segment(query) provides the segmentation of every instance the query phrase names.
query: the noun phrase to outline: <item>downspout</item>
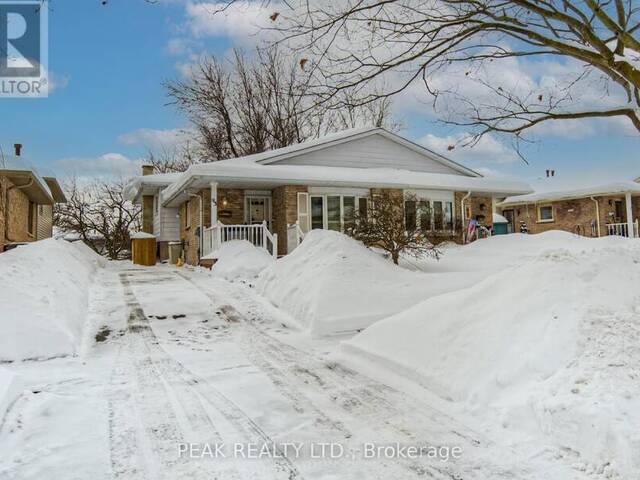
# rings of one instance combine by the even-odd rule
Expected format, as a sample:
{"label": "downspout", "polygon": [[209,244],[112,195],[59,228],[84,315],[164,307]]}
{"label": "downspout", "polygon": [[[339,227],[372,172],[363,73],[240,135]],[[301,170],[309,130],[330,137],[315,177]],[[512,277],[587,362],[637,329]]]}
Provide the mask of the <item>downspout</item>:
{"label": "downspout", "polygon": [[589,198],[595,203],[596,209],[596,217],[597,233],[598,237],[601,237],[601,228],[599,212],[599,204],[597,200],[592,196]]}
{"label": "downspout", "polygon": [[[9,231],[8,225],[10,225],[9,218],[10,213],[9,202],[9,193],[12,189],[16,188],[18,189],[27,188],[33,185],[34,180],[32,176],[26,184],[22,185],[13,185],[5,190],[5,204],[4,202],[5,208],[5,239],[10,242],[14,242],[16,240],[11,239],[8,234],[8,229]],[[28,220],[31,221],[31,219]]]}
{"label": "downspout", "polygon": [[461,199],[461,209],[462,229],[463,243],[467,243],[465,238],[467,230],[465,226],[466,221],[465,214],[465,202],[470,196],[472,191],[468,191],[466,195]]}
{"label": "downspout", "polygon": [[203,235],[204,223],[203,221],[204,217],[203,202],[202,195],[198,195],[190,193],[188,195],[191,197],[195,197],[199,199],[200,220],[199,245],[198,259],[200,259],[201,255],[203,251]]}

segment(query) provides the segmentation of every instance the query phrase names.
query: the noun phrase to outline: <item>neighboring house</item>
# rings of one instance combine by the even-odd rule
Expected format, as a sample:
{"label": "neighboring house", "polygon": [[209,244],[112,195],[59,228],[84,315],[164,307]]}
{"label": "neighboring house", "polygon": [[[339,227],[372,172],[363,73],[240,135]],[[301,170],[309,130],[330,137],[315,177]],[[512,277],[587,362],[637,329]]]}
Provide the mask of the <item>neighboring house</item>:
{"label": "neighboring house", "polygon": [[510,197],[498,204],[498,209],[509,223],[508,228],[510,232],[519,232],[524,229],[530,233],[538,233],[550,230],[562,230],[585,236],[596,237],[615,235],[638,237],[638,217],[640,213],[640,185],[637,178],[635,181],[613,183],[589,188],[522,195]]}
{"label": "neighboring house", "polygon": [[52,237],[53,215],[53,204],[67,201],[56,178],[52,176],[42,176],[21,157],[21,145],[17,144],[15,148],[15,156],[0,156],[0,252],[19,244]]}
{"label": "neighboring house", "polygon": [[160,257],[165,260],[168,242],[179,241],[183,243],[186,262],[193,264],[214,257],[220,243],[234,239],[246,239],[277,256],[293,251],[304,233],[312,229],[343,230],[359,211],[364,214],[380,192],[388,191],[406,198],[404,217],[398,220],[419,225],[430,238],[460,240],[469,218],[491,227],[494,202],[510,195],[530,193],[532,189],[524,183],[483,178],[480,174],[382,128],[365,128],[346,131],[279,149],[239,158],[194,165],[182,174],[152,174],[146,166],[143,174],[128,185],[127,196],[143,206],[143,230],[158,236]]}

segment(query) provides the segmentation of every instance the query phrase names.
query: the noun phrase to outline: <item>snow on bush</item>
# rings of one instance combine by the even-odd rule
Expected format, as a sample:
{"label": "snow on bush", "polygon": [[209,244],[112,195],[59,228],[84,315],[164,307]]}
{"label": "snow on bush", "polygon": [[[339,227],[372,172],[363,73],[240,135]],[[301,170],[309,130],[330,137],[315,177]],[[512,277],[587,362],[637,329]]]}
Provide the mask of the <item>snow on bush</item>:
{"label": "snow on bush", "polygon": [[313,230],[305,238],[299,247],[264,270],[260,276],[258,284],[259,291],[277,306],[285,310],[302,323],[304,328],[311,333],[320,335],[341,333],[362,329],[383,318],[387,317],[431,296],[473,281],[473,276],[462,276],[433,275],[408,271],[395,265],[348,236],[333,231]]}
{"label": "snow on bush", "polygon": [[274,262],[273,257],[267,253],[264,249],[255,247],[253,244],[245,240],[236,240],[225,242],[216,253],[217,260],[212,269],[212,275],[224,278],[228,280],[247,279],[255,278],[259,273]]}
{"label": "snow on bush", "polygon": [[88,291],[92,275],[103,259],[80,242],[70,243],[63,240],[48,239],[16,248],[0,255],[0,303],[2,310],[0,325],[0,361],[45,358],[76,353],[80,343],[87,307]]}
{"label": "snow on bush", "polygon": [[[525,432],[544,436],[559,447],[569,447],[576,453],[577,468],[629,478],[640,468],[640,382],[640,292],[640,245],[637,241],[618,238],[586,239],[563,235],[565,248],[540,249],[536,245],[546,244],[556,247],[558,236],[553,234],[519,241],[517,236],[478,243],[467,251],[469,261],[475,256],[490,255],[498,243],[513,264],[469,288],[434,297],[392,317],[379,322],[344,344],[344,353],[370,360],[416,380],[443,398],[459,402],[468,411],[488,421],[488,428],[498,425],[516,435]],[[539,251],[532,255],[527,250],[528,240]]]}

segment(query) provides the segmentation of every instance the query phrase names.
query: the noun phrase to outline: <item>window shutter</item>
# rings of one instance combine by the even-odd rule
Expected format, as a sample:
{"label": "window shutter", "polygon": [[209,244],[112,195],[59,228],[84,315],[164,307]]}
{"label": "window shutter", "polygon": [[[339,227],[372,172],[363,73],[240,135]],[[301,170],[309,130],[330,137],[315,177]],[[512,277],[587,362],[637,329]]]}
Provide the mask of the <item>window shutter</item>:
{"label": "window shutter", "polygon": [[309,230],[309,206],[308,193],[304,192],[297,192],[297,216],[300,228],[306,234]]}

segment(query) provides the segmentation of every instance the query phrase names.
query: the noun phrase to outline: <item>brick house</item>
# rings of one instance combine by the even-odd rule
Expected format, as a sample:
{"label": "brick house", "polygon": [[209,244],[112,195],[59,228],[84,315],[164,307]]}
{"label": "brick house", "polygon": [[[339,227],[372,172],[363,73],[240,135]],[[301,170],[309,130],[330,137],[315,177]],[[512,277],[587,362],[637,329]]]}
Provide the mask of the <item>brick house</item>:
{"label": "brick house", "polygon": [[381,191],[390,191],[406,197],[403,222],[415,223],[433,240],[461,240],[464,228],[470,218],[490,227],[495,202],[511,195],[529,193],[531,188],[523,183],[482,178],[480,174],[382,128],[365,128],[345,131],[287,147],[245,157],[194,165],[182,174],[153,174],[148,168],[126,188],[129,198],[143,206],[143,231],[157,235],[160,259],[165,259],[168,242],[182,242],[186,262],[193,264],[215,257],[215,251],[222,242],[234,239],[246,239],[275,255],[284,255],[295,248],[306,231],[319,228],[342,231],[356,212],[366,212],[370,201]]}
{"label": "brick house", "polygon": [[637,180],[633,182],[619,182],[583,189],[529,194],[510,197],[499,203],[496,209],[509,221],[509,231],[518,232],[523,225],[529,233],[539,233],[551,230],[562,230],[590,237],[597,237],[615,235],[638,237],[638,217],[640,213],[640,184]]}
{"label": "brick house", "polygon": [[42,176],[21,157],[21,145],[15,144],[15,156],[3,156],[0,160],[0,252],[19,244],[48,238],[52,236],[53,219],[53,204],[58,203],[64,203],[66,199],[56,178],[52,176]]}

